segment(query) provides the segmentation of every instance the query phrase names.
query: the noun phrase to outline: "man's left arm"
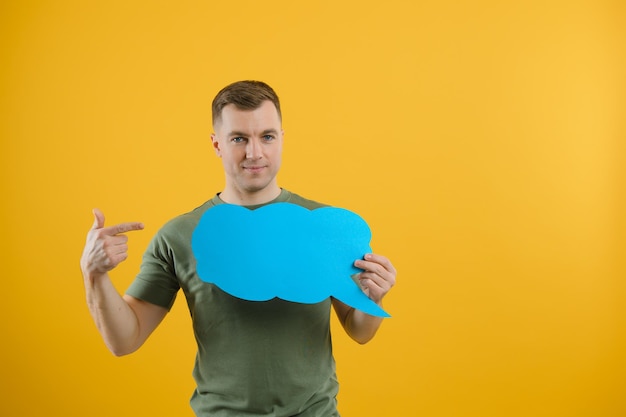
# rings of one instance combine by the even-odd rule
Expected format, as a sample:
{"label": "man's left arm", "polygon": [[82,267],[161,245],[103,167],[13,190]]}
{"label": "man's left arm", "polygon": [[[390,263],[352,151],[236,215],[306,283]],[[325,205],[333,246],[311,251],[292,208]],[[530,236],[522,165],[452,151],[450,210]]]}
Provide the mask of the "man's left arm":
{"label": "man's left arm", "polygon": [[[382,307],[382,301],[384,297],[394,285],[396,280],[396,270],[388,259],[382,255],[372,254],[366,254],[364,259],[355,261],[355,266],[363,271],[356,276],[364,292],[375,302]],[[374,316],[364,313],[349,306],[334,298],[333,297],[332,303],[340,322],[349,336],[360,344],[366,343],[372,339],[376,333],[382,322],[383,318]]]}

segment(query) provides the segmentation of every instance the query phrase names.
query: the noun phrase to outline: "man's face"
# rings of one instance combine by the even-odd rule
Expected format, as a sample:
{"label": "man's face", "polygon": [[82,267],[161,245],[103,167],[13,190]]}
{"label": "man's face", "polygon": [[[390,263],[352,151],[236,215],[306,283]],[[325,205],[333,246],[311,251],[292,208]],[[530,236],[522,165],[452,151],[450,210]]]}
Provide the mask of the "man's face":
{"label": "man's face", "polygon": [[226,178],[226,186],[222,195],[229,202],[240,202],[253,204],[271,200],[280,189],[277,184],[276,176],[280,167],[282,150],[283,133],[278,113],[272,102],[266,100],[260,107],[254,110],[241,110],[231,103],[222,109],[221,119],[214,125],[215,132],[212,136],[213,146],[217,154],[222,160]]}

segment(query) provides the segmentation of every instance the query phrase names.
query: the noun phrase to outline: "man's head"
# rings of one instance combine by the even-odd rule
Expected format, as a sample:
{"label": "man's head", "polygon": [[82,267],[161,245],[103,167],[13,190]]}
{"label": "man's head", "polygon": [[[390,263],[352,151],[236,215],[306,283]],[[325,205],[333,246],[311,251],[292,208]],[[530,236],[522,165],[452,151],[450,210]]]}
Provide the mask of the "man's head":
{"label": "man's head", "polygon": [[265,83],[260,81],[238,81],[223,88],[215,97],[212,104],[212,120],[214,128],[221,120],[223,108],[228,104],[232,104],[240,110],[254,110],[260,107],[264,101],[270,101],[275,107],[279,117],[282,118],[281,114],[279,98],[273,89]]}
{"label": "man's head", "polygon": [[229,85],[218,93],[213,103],[214,132],[211,136],[213,148],[222,161],[226,182],[225,187],[220,196],[227,203],[249,205],[264,203],[277,197],[280,192],[276,177],[281,164],[283,133],[278,98],[274,91],[265,83],[254,81],[243,81]]}

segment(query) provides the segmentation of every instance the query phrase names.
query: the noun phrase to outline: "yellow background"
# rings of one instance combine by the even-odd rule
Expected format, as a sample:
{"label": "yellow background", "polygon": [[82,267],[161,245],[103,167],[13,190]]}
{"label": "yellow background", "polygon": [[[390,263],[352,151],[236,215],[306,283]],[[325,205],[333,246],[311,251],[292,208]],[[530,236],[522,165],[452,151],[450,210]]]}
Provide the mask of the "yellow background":
{"label": "yellow background", "polygon": [[556,416],[626,417],[626,332],[624,148],[625,7],[622,1],[329,1],[309,2],[287,1],[4,1],[0,4],[1,254],[2,267],[0,416],[192,416],[187,403],[194,385],[191,377],[195,348],[184,297],[180,297],[170,315],[139,353],[116,359],[106,350],[88,314],[78,262],[94,206],[103,209],[109,223],[136,220],[145,222],[146,230],[131,235],[130,259],[112,274],[120,291],[130,283],[150,237],[165,221],[202,203],[223,187],[221,165],[210,149],[210,102],[220,87],[240,79],[261,79],[273,85],[282,99],[286,142],[280,185],[303,195],[357,212],[371,224],[374,250],[391,258],[399,271],[398,283],[385,304],[391,315],[375,340],[364,347],[351,342],[333,321],[335,351],[341,384],[340,409],[344,416]]}

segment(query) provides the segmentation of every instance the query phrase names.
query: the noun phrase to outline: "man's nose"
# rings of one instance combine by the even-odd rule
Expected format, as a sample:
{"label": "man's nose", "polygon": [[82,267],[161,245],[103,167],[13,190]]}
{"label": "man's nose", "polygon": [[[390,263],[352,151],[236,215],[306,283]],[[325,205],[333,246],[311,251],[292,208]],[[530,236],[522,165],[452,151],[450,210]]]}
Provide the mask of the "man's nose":
{"label": "man's nose", "polygon": [[248,142],[246,149],[246,158],[249,159],[259,159],[262,155],[261,142],[257,139],[250,139]]}

